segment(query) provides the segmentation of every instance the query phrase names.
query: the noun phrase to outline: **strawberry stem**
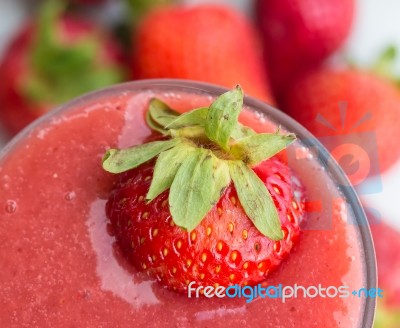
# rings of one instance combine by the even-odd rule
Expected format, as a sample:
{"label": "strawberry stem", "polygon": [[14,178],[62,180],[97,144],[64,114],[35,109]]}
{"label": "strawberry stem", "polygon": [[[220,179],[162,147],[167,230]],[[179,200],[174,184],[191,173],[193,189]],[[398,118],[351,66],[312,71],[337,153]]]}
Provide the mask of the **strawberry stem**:
{"label": "strawberry stem", "polygon": [[218,201],[225,188],[233,181],[244,210],[257,229],[263,234],[273,240],[283,239],[278,212],[266,187],[251,168],[281,151],[296,139],[293,134],[266,133],[257,134],[251,129],[240,124],[238,118],[243,105],[243,91],[238,85],[236,88],[217,97],[210,107],[199,108],[180,115],[158,99],[152,99],[149,104],[147,120],[149,127],[170,139],[163,141],[158,141],[122,150],[110,149],[103,158],[103,169],[116,174],[134,168],[157,156],[154,172],[147,198],[149,202],[169,188],[169,204],[172,217],[177,225],[189,231],[193,230]]}

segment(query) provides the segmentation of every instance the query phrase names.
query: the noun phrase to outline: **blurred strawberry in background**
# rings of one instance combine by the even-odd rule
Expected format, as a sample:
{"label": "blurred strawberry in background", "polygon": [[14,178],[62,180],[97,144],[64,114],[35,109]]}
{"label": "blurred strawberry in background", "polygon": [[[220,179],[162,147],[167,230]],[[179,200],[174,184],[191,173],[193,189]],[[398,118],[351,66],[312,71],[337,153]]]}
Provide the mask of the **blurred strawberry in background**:
{"label": "blurred strawberry in background", "polygon": [[133,77],[137,79],[154,78],[177,78],[203,81],[230,87],[240,83],[248,94],[270,103],[274,103],[263,67],[260,48],[255,30],[251,24],[243,15],[232,8],[225,6],[203,5],[192,7],[168,7],[151,12],[138,27],[137,33],[134,37]]}
{"label": "blurred strawberry in background", "polygon": [[285,90],[303,74],[318,67],[330,55],[342,45],[349,33],[354,18],[355,0],[256,0],[256,14],[262,35],[265,52],[266,63],[274,92],[278,99],[282,98]]}
{"label": "blurred strawberry in background", "polygon": [[10,134],[15,134],[32,121],[55,106],[82,94],[86,92],[123,81],[123,70],[122,57],[118,46],[113,40],[103,29],[85,18],[63,14],[64,5],[58,1],[51,0],[44,3],[36,17],[31,21],[27,22],[8,48],[0,65],[0,75],[2,79],[0,86],[0,119]]}
{"label": "blurred strawberry in background", "polygon": [[[374,74],[355,69],[336,69],[324,68],[316,72],[311,73],[298,81],[295,85],[284,92],[285,96],[282,108],[313,133],[317,137],[334,136],[337,140],[337,144],[346,143],[346,141],[341,142],[341,138],[345,138],[347,133],[374,132],[377,145],[370,144],[360,139],[360,146],[369,154],[373,154],[377,150],[371,147],[377,147],[379,158],[379,167],[381,171],[387,170],[400,158],[400,149],[398,141],[400,137],[400,130],[393,122],[400,122],[400,90],[391,82]],[[338,128],[338,132],[326,126],[316,119],[319,114],[330,123],[333,128]],[[343,118],[339,111],[340,102],[344,102],[345,110],[345,124],[342,130],[342,122]],[[368,112],[370,116],[366,121],[361,121]],[[356,160],[363,160],[359,155],[353,154]],[[370,156],[365,159],[370,160]]]}
{"label": "blurred strawberry in background", "polygon": [[375,246],[377,262],[379,287],[384,290],[384,298],[378,298],[376,318],[374,328],[400,328],[400,238],[400,232],[387,224],[383,221],[379,220],[370,212],[367,213]]}

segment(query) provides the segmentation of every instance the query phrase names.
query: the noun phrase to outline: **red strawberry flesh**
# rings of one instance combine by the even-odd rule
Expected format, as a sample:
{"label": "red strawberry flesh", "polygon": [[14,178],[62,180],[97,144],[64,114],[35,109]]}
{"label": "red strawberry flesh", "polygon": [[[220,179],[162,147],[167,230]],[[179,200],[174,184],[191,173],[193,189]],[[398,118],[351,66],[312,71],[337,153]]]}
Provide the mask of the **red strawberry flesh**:
{"label": "red strawberry flesh", "polygon": [[230,185],[224,192],[216,206],[211,210],[196,229],[189,233],[174,225],[168,207],[168,190],[147,205],[145,199],[153,173],[154,163],[145,164],[121,175],[107,204],[107,214],[115,230],[116,238],[125,253],[137,268],[144,269],[151,275],[170,288],[182,291],[186,290],[188,281],[195,281],[204,286],[217,284],[227,286],[232,283],[243,285],[253,285],[264,280],[268,273],[279,265],[283,259],[287,257],[298,238],[300,230],[299,224],[303,216],[304,192],[301,186],[291,180],[293,174],[286,165],[277,159],[270,159],[257,166],[255,170],[270,192],[278,209],[284,237],[282,241],[274,241],[265,237],[254,227],[241,206],[234,186]]}

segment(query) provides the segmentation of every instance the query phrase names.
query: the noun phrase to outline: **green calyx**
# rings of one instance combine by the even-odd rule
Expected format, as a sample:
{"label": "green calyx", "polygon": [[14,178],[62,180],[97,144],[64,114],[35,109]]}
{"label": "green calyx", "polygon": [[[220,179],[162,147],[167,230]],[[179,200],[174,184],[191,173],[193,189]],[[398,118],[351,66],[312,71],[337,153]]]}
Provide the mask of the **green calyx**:
{"label": "green calyx", "polygon": [[181,2],[181,0],[126,0],[129,10],[130,8],[131,18],[135,24],[136,23],[141,20],[140,19],[146,15],[151,11],[160,7],[162,7],[175,4]]}
{"label": "green calyx", "polygon": [[163,192],[169,189],[169,204],[172,217],[177,225],[189,231],[193,230],[219,200],[224,190],[232,181],[236,189],[240,202],[249,218],[260,232],[271,239],[278,240],[283,238],[279,217],[272,198],[264,184],[251,168],[276,154],[288,146],[295,138],[294,134],[265,133],[257,134],[251,129],[239,123],[238,118],[243,105],[243,91],[238,85],[236,88],[219,96],[209,107],[198,108],[180,115],[158,99],[151,99],[146,118],[149,127],[163,135],[165,139],[121,150],[111,149],[107,151],[103,159],[103,168],[110,173],[120,173],[139,166],[153,158],[157,157],[152,180],[146,199],[150,202]]}
{"label": "green calyx", "polygon": [[396,63],[398,55],[398,51],[394,45],[390,45],[383,51],[375,62],[372,67],[372,72],[393,82],[398,86],[400,86],[400,77],[396,73]]}
{"label": "green calyx", "polygon": [[386,305],[382,300],[379,300],[377,306],[376,314],[374,323],[374,327],[377,328],[398,328],[400,324],[400,308],[396,307],[391,308]]}
{"label": "green calyx", "polygon": [[60,0],[47,0],[40,9],[35,28],[35,35],[29,56],[31,70],[28,77],[22,86],[22,91],[29,100],[40,103],[58,104],[87,92],[123,81],[123,75],[119,65],[102,63],[98,60],[102,42],[100,36],[90,35],[84,36],[80,39],[71,42],[60,40],[59,23],[66,5]]}

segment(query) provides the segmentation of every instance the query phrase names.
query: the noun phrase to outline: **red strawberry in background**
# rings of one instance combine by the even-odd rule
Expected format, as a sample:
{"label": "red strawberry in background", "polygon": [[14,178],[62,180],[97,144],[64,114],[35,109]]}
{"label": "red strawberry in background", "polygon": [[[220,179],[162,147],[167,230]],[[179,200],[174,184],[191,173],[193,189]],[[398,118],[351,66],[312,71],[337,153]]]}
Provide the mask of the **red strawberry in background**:
{"label": "red strawberry in background", "polygon": [[[398,142],[400,135],[400,130],[394,122],[400,122],[400,91],[388,80],[367,72],[354,69],[322,69],[317,72],[311,73],[302,79],[291,89],[286,93],[283,109],[307,128],[318,138],[329,137],[338,145],[349,143],[347,136],[353,135],[351,142],[358,145],[354,147],[348,146],[348,155],[353,156],[359,172],[370,170],[374,165],[373,161],[378,161],[379,165],[375,170],[374,175],[386,170],[400,158],[400,149]],[[376,140],[376,144],[362,138],[362,133],[371,133]],[[323,117],[328,124],[321,124],[321,120],[316,117]],[[339,108],[343,106],[345,110],[341,115]],[[359,182],[355,176],[353,184]],[[377,153],[378,159],[372,157]],[[358,149],[361,152],[352,152]]]}
{"label": "red strawberry in background", "polygon": [[325,59],[342,45],[349,33],[353,20],[355,5],[355,0],[256,0],[256,13],[262,36],[265,52],[267,67],[274,93],[280,98],[287,87],[303,74],[318,67]]}
{"label": "red strawberry in background", "polygon": [[[125,150],[109,150],[104,158],[103,167],[108,171],[120,174],[106,206],[106,213],[113,226],[117,241],[134,266],[170,289],[184,292],[191,281],[197,286],[217,285],[226,286],[233,284],[253,285],[262,281],[288,256],[300,233],[300,224],[304,217],[304,189],[296,176],[283,162],[273,156],[295,139],[293,135],[267,134],[258,134],[236,122],[243,103],[243,92],[238,88],[217,98],[209,108],[201,108],[179,116],[157,99],[151,101],[147,121],[150,127],[168,137]],[[158,156],[156,161],[150,159]]]}
{"label": "red strawberry in background", "polygon": [[262,66],[261,53],[256,33],[252,25],[240,13],[229,7],[209,5],[190,7],[170,7],[156,10],[145,17],[139,26],[134,38],[133,77],[138,78],[178,78],[202,81],[229,87],[239,83],[246,89],[248,94],[271,103],[274,102],[270,93],[268,81]]}
{"label": "red strawberry in background", "polygon": [[400,327],[400,255],[399,251],[400,247],[400,232],[391,227],[383,221],[378,222],[375,216],[371,213],[367,213],[370,225],[375,247],[377,262],[379,287],[383,290],[384,297],[378,300],[377,307],[377,311],[374,328],[396,328]]}
{"label": "red strawberry in background", "polygon": [[123,69],[120,50],[116,43],[100,28],[87,20],[76,17],[62,15],[63,5],[57,1],[49,1],[44,4],[39,13],[30,23],[26,24],[8,48],[0,65],[0,75],[2,79],[0,86],[0,117],[3,124],[10,134],[15,134],[32,121],[54,107],[83,93],[122,81],[123,75]]}

